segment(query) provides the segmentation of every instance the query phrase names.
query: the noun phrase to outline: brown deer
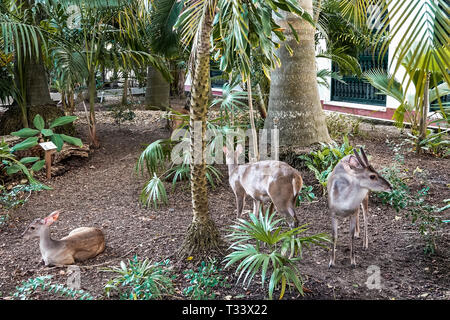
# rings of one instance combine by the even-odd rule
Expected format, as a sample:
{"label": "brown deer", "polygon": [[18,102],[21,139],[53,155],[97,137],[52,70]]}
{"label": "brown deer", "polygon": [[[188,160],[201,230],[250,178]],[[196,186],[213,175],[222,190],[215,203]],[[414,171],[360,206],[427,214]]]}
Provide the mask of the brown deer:
{"label": "brown deer", "polygon": [[169,130],[173,133],[176,130],[181,128],[187,123],[189,123],[189,110],[184,107],[177,107],[171,108],[169,109],[169,113],[167,119],[167,126]]}
{"label": "brown deer", "polygon": [[28,227],[23,234],[25,240],[32,238],[39,238],[41,255],[45,265],[67,265],[75,263],[75,261],[83,261],[96,256],[105,250],[105,241],[103,232],[99,228],[83,227],[72,230],[69,235],[59,240],[52,239],[50,235],[50,225],[54,223],[58,218],[61,210],[53,212],[45,218],[34,220]]}
{"label": "brown deer", "polygon": [[362,206],[362,210],[364,223],[364,239],[363,248],[368,249],[368,233],[367,229],[368,225],[367,219],[368,207],[369,191],[379,191],[390,192],[392,189],[390,183],[385,179],[371,166],[362,147],[361,150],[361,157],[355,149],[353,155],[349,155],[343,158],[336,166],[328,178],[327,188],[328,192],[328,206],[330,211],[332,227],[333,245],[329,267],[335,266],[335,256],[338,226],[337,217],[350,217],[350,260],[352,267],[356,266],[354,251],[354,237],[359,235],[359,207]]}
{"label": "brown deer", "polygon": [[264,201],[271,201],[278,212],[284,215],[288,219],[288,223],[291,228],[298,226],[298,222],[295,212],[296,195],[301,191],[303,181],[299,172],[284,162],[272,160],[267,160],[251,163],[238,165],[238,157],[243,151],[242,145],[238,145],[233,155],[226,147],[222,147],[226,157],[226,162],[228,166],[229,180],[230,185],[236,197],[237,213],[238,218],[241,216],[246,196],[250,196],[253,200],[254,208],[253,212],[257,215]]}

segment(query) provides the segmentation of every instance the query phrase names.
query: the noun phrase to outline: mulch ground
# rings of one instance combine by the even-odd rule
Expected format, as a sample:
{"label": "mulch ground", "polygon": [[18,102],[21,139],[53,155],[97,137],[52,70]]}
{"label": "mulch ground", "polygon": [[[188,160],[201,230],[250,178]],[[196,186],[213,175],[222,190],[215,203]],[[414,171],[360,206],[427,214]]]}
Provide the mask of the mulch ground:
{"label": "mulch ground", "polygon": [[[10,213],[10,219],[0,227],[0,299],[9,297],[23,280],[44,275],[53,275],[54,281],[64,284],[67,280],[67,268],[46,268],[41,264],[38,240],[24,242],[20,236],[30,222],[57,209],[65,210],[52,228],[52,236],[57,239],[67,235],[72,229],[83,226],[102,227],[106,236],[106,251],[95,258],[78,265],[81,269],[81,287],[97,298],[104,298],[104,285],[112,277],[111,273],[100,271],[104,267],[118,266],[120,262],[136,255],[156,262],[172,256],[182,243],[184,234],[192,219],[190,191],[187,183],[180,183],[175,190],[169,192],[169,204],[156,209],[143,207],[137,200],[146,179],[135,174],[135,164],[145,144],[170,135],[158,111],[138,111],[138,118],[119,127],[112,122],[106,111],[98,113],[98,133],[102,148],[92,152],[88,160],[73,159],[66,162],[67,172],[46,182],[53,190],[34,193],[26,204]],[[435,254],[427,255],[423,252],[424,244],[423,239],[405,215],[381,203],[375,196],[371,196],[369,207],[369,250],[362,250],[362,238],[356,240],[357,268],[350,268],[348,244],[349,240],[348,220],[340,221],[336,263],[336,268],[328,269],[329,251],[319,247],[304,250],[304,260],[299,265],[307,292],[303,297],[294,291],[286,293],[285,299],[450,299],[449,226],[445,225],[439,235]],[[444,199],[449,198],[450,161],[426,155],[418,156],[412,153],[405,153],[405,169],[412,173],[418,166],[431,184],[428,201],[442,208]],[[352,145],[364,145],[374,167],[379,169],[393,164],[393,154],[387,146],[385,140],[399,141],[403,138],[396,129],[390,126],[362,124],[362,134],[351,138]],[[209,192],[210,214],[224,237],[236,218],[234,196],[228,184],[226,166],[218,166],[224,175],[223,182]],[[304,204],[296,209],[300,223],[310,223],[310,233],[325,232],[330,233],[331,229],[325,197],[315,202]],[[257,278],[248,289],[236,284],[236,277],[232,268],[222,272],[232,287],[216,289],[217,299],[266,299],[267,295]],[[171,299],[184,299],[180,291],[189,284],[183,277],[183,270],[195,267],[195,258],[191,261],[174,262],[177,292]],[[373,268],[379,268],[381,289],[369,289],[366,283]],[[78,135],[88,141],[84,117],[81,113],[77,125]],[[314,175],[302,170],[305,185],[316,185]],[[414,179],[409,182],[413,190],[418,190],[422,184]],[[55,299],[40,293],[33,295],[33,299]],[[248,200],[245,209],[251,209],[252,205]]]}

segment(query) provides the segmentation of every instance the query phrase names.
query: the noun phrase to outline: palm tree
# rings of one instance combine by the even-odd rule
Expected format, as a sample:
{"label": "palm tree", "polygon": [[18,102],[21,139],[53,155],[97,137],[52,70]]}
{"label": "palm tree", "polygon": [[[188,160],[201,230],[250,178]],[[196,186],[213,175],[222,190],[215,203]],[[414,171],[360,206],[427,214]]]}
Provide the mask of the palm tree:
{"label": "palm tree", "polygon": [[[151,22],[148,27],[148,34],[149,46],[152,52],[165,58],[167,64],[180,58],[180,52],[178,35],[173,28],[180,13],[183,6],[184,1],[168,0],[154,0],[150,9],[149,18]],[[147,70],[147,83],[145,95],[145,103],[147,106],[156,107],[164,109],[170,105],[170,83],[159,71],[150,65]],[[176,67],[174,73],[178,72]]]}
{"label": "palm tree", "polygon": [[[286,30],[287,42],[293,51],[288,51],[286,47],[280,47],[278,55],[282,65],[271,73],[271,81],[268,113],[265,123],[265,129],[279,128],[280,147],[308,146],[315,143],[331,141],[327,128],[324,114],[322,110],[318,89],[315,48],[315,26],[308,21],[297,17],[290,13],[283,13],[281,17],[276,18],[277,23]],[[312,0],[299,0],[298,4],[312,16],[313,12]]]}
{"label": "palm tree", "polygon": [[207,192],[206,169],[206,118],[209,99],[210,53],[210,40],[213,18],[217,2],[213,0],[193,1],[181,17],[183,23],[196,19],[200,22],[197,30],[187,30],[184,23],[182,28],[187,32],[186,44],[195,35],[191,56],[192,62],[191,72],[192,80],[190,119],[190,174],[193,218],[179,252],[179,256],[203,255],[219,248],[220,236],[217,228],[209,213]]}
{"label": "palm tree", "polygon": [[[400,84],[406,92],[411,84],[415,84],[416,102],[420,106],[421,119],[422,123],[420,133],[422,140],[426,135],[426,114],[430,100],[430,88],[436,88],[436,97],[444,117],[446,117],[440,97],[439,91],[441,82],[446,83],[448,88],[450,81],[448,62],[450,59],[449,42],[450,26],[448,22],[448,14],[449,6],[447,0],[384,0],[383,2],[371,0],[342,0],[341,4],[344,12],[360,25],[367,24],[367,21],[379,20],[381,27],[375,31],[377,40],[381,43],[380,58],[384,55],[389,46],[395,38],[397,45],[393,53],[394,58],[390,63],[390,73],[397,74],[403,66],[406,71],[398,83],[394,77],[390,77],[389,87],[396,87]],[[368,10],[376,5],[379,10]],[[388,37],[383,36],[388,31]]]}
{"label": "palm tree", "polygon": [[0,20],[2,43],[2,50],[7,57],[10,54],[14,54],[14,68],[11,70],[14,74],[14,81],[11,94],[21,110],[22,116],[22,123],[24,127],[28,127],[27,107],[31,105],[44,105],[52,102],[50,98],[46,73],[43,62],[43,52],[42,47],[46,47],[46,40],[37,23],[41,18],[39,14],[39,8],[34,5],[34,1],[2,1],[0,4]]}

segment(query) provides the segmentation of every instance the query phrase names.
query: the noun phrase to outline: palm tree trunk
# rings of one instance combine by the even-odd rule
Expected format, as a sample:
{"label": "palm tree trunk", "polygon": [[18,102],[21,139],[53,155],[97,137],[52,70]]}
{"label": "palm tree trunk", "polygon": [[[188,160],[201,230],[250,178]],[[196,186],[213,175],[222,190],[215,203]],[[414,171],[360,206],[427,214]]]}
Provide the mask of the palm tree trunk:
{"label": "palm tree trunk", "polygon": [[190,131],[191,135],[190,148],[190,170],[193,217],[192,224],[188,227],[186,236],[182,245],[178,253],[180,257],[194,256],[198,258],[209,254],[213,251],[218,249],[220,240],[219,232],[209,213],[208,206],[206,171],[206,122],[207,110],[209,99],[209,89],[208,85],[210,76],[210,35],[212,27],[212,18],[207,7],[204,19],[197,42],[197,49],[191,95],[190,122]]}
{"label": "palm tree trunk", "polygon": [[170,104],[170,85],[164,78],[160,72],[150,65],[147,70],[147,83],[145,95],[145,105],[149,107],[155,107],[159,109],[165,110]]}
{"label": "palm tree trunk", "polygon": [[250,76],[248,76],[247,81],[247,87],[248,99],[250,118],[250,124],[251,128],[252,136],[253,157],[250,157],[250,162],[256,162],[259,160],[258,145],[256,126],[255,123],[254,116],[253,99],[251,87],[251,80]]}
{"label": "palm tree trunk", "polygon": [[[320,100],[317,81],[314,34],[316,29],[308,22],[290,13],[282,12],[283,18],[275,17],[275,21],[285,30],[288,44],[293,50],[292,57],[282,43],[277,53],[281,61],[281,67],[272,72],[268,111],[268,115],[265,122],[265,129],[273,129],[275,124],[279,130],[279,146],[284,147],[301,147],[320,142],[331,142]],[[299,0],[299,5],[312,15],[313,13],[312,0]],[[296,42],[288,23],[289,21],[299,36],[300,43]]]}
{"label": "palm tree trunk", "polygon": [[54,104],[50,96],[46,71],[42,59],[42,54],[41,52],[39,58],[37,61],[34,57],[30,59],[28,57],[25,61],[24,66],[24,73],[26,88],[26,100],[28,106],[39,106],[43,105]]}
{"label": "palm tree trunk", "polygon": [[92,70],[90,71],[89,78],[89,103],[90,107],[89,120],[89,132],[91,140],[92,146],[96,149],[100,147],[100,144],[97,137],[96,132],[95,106],[96,90],[95,71],[92,66]]}
{"label": "palm tree trunk", "polygon": [[420,111],[419,128],[419,138],[417,141],[416,151],[419,155],[420,154],[422,150],[419,146],[420,142],[424,140],[426,138],[427,134],[427,122],[429,106],[429,92],[430,78],[430,74],[429,72],[426,76],[424,90],[424,94],[422,103],[422,107]]}

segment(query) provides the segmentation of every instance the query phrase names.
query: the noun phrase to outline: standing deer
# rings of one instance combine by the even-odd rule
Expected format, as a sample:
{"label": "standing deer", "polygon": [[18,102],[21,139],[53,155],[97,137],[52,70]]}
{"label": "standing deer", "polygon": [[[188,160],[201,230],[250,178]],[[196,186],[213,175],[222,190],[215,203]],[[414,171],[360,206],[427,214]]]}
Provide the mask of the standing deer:
{"label": "standing deer", "polygon": [[50,225],[54,223],[58,218],[61,210],[52,212],[49,216],[42,219],[36,219],[30,224],[23,234],[23,238],[26,240],[37,237],[40,239],[40,248],[42,259],[45,265],[66,265],[75,263],[75,261],[83,261],[96,256],[105,250],[105,241],[103,232],[100,229],[91,227],[81,227],[73,230],[65,237],[59,240],[52,239],[50,235]]}
{"label": "standing deer", "polygon": [[271,200],[276,210],[287,218],[291,218],[293,221],[287,221],[291,228],[298,226],[298,221],[295,212],[296,195],[300,192],[303,183],[302,178],[299,172],[284,162],[272,160],[266,160],[253,163],[238,165],[238,157],[243,151],[242,145],[238,145],[233,157],[232,153],[225,147],[222,148],[226,156],[226,163],[228,164],[229,182],[236,198],[237,212],[237,217],[241,216],[246,196],[250,196],[253,200],[254,208],[253,212],[257,215],[264,201]]}
{"label": "standing deer", "polygon": [[368,249],[368,233],[367,229],[368,225],[367,221],[368,207],[369,191],[386,192],[390,192],[392,188],[389,182],[385,179],[371,166],[362,147],[361,150],[362,159],[354,148],[354,155],[349,155],[343,158],[336,166],[328,178],[327,191],[328,189],[328,204],[331,216],[333,243],[333,247],[329,267],[335,266],[335,256],[337,237],[337,231],[338,227],[337,216],[342,217],[350,217],[350,234],[351,238],[350,245],[350,260],[352,267],[356,266],[355,257],[353,247],[355,236],[359,237],[359,207],[362,206],[362,210],[364,223],[364,239],[363,248]]}

